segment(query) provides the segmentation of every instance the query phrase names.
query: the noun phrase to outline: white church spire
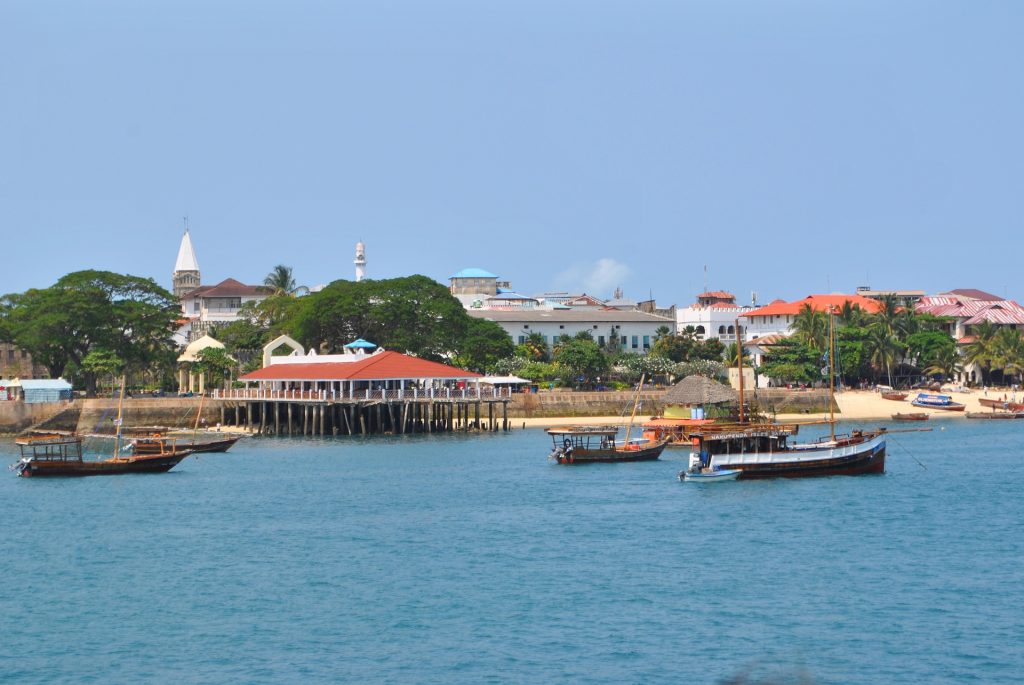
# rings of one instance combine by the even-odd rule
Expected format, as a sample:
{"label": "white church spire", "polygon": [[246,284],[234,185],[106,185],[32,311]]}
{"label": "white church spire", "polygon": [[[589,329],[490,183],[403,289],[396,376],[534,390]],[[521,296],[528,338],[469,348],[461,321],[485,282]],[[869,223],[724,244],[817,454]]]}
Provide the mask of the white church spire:
{"label": "white church spire", "polygon": [[188,228],[186,228],[181,242],[174,271],[176,272],[189,271],[199,271],[199,269],[192,244],[190,238]]}

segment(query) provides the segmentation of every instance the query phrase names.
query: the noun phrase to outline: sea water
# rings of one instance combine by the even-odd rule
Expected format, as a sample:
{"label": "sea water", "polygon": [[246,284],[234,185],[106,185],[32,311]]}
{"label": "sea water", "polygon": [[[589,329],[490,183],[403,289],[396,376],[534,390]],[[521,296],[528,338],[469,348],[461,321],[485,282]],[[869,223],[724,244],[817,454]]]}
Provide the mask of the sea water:
{"label": "sea water", "polygon": [[[716,683],[731,682],[898,683],[1020,683],[1024,678],[1024,422],[930,421],[932,432],[892,434],[885,475],[703,484],[679,483],[687,452],[668,450],[659,462],[562,467],[545,460],[552,443],[542,430],[517,430],[507,434],[317,439],[247,438],[229,452],[189,458],[168,474],[62,479],[0,477],[0,681],[15,683]],[[0,445],[4,463],[16,461],[16,447],[9,440]]]}

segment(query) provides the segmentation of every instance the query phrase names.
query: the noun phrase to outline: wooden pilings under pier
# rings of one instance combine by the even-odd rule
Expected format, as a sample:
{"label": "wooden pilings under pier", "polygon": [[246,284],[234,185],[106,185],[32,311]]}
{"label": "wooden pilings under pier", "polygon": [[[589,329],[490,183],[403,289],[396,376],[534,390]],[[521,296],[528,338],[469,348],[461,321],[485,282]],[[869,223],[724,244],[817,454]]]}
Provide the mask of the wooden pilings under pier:
{"label": "wooden pilings under pier", "polygon": [[[210,401],[220,403],[221,424],[237,425],[263,435],[356,435],[424,433],[470,431],[507,431],[511,428],[508,416],[508,399],[481,400],[476,399],[386,400],[327,401],[222,399]],[[486,416],[481,420],[481,404],[487,404]]]}

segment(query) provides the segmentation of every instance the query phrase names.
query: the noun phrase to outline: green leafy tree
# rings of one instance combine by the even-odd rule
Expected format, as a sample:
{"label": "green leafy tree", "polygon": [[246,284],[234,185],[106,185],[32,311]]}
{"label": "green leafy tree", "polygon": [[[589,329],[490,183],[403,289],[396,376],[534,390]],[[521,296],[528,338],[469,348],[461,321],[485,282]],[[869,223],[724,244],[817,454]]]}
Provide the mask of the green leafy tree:
{"label": "green leafy tree", "polygon": [[586,383],[607,372],[608,361],[597,344],[590,340],[570,339],[559,347],[554,356],[554,360],[558,367],[566,372],[573,383],[579,382]]}
{"label": "green leafy tree", "polygon": [[457,355],[455,360],[458,366],[480,372],[485,372],[493,369],[497,362],[513,354],[514,346],[511,339],[502,327],[495,322],[483,319],[471,318],[468,322],[466,332],[459,346]]}
{"label": "green leafy tree", "polygon": [[105,375],[109,375],[110,379],[110,387],[112,392],[116,381],[116,376],[120,374],[125,368],[125,362],[110,350],[96,349],[87,353],[82,362],[82,369],[87,372],[92,374],[97,377]]}
{"label": "green leafy tree", "polygon": [[866,342],[868,356],[871,363],[879,373],[884,370],[890,386],[892,385],[892,367],[901,355],[903,348],[896,336],[882,323],[876,323],[869,327],[869,332]]}
{"label": "green leafy tree", "polygon": [[776,383],[811,383],[821,380],[821,354],[810,346],[793,337],[781,340],[774,344],[766,354],[758,371]]}
{"label": "green leafy tree", "polygon": [[535,361],[540,361],[545,362],[550,361],[550,352],[546,341],[541,333],[533,332],[516,348],[516,354],[525,358]]}
{"label": "green leafy tree", "polygon": [[198,372],[205,374],[208,386],[216,386],[223,384],[225,379],[229,379],[236,366],[236,362],[223,348],[213,347],[208,347],[201,350],[197,355],[197,360],[194,365],[194,369]]}
{"label": "green leafy tree", "polygon": [[908,356],[918,368],[930,367],[940,354],[949,350],[955,350],[956,344],[949,335],[944,332],[935,330],[920,330],[907,336],[906,341]]}
{"label": "green leafy tree", "polygon": [[364,338],[386,348],[433,360],[444,361],[454,351],[458,350],[467,331],[471,318],[446,287],[424,276],[417,275],[393,279],[333,282],[321,291],[299,299],[297,309],[285,325],[306,346],[337,352],[354,339]]}
{"label": "green leafy tree", "polygon": [[173,362],[174,348],[170,337],[181,311],[173,295],[149,279],[103,271],[90,270],[68,274],[48,288],[32,290],[5,298],[3,315],[5,332],[18,346],[27,351],[55,377],[81,373],[89,395],[95,392],[96,373],[82,367],[86,356],[93,350],[107,350],[124,362],[126,369],[149,370],[169,367]]}

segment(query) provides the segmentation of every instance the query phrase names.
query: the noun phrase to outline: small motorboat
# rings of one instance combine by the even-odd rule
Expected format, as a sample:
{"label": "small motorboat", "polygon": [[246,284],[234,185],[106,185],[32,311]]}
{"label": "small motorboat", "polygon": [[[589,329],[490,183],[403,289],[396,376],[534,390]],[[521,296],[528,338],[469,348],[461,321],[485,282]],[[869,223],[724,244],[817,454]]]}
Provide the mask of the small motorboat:
{"label": "small motorboat", "polygon": [[700,452],[691,452],[687,470],[681,471],[678,475],[680,481],[687,482],[714,482],[736,480],[741,473],[741,469],[726,469],[707,465]]}
{"label": "small motorboat", "polygon": [[950,411],[964,411],[966,406],[962,403],[954,402],[951,396],[946,395],[923,393],[919,393],[911,404],[918,407]]}
{"label": "small motorboat", "polygon": [[926,413],[920,412],[922,413],[898,413],[891,415],[893,420],[900,421],[922,421],[929,420],[929,415]]}
{"label": "small motorboat", "polygon": [[742,471],[735,469],[703,469],[699,471],[683,471],[679,473],[679,480],[686,482],[715,482],[736,480]]}

